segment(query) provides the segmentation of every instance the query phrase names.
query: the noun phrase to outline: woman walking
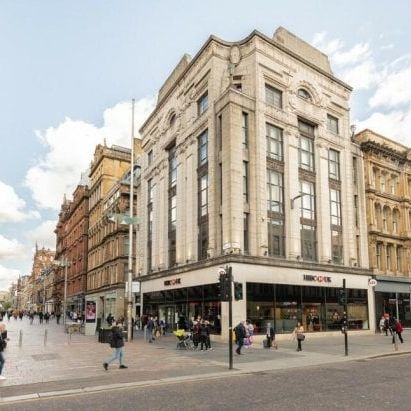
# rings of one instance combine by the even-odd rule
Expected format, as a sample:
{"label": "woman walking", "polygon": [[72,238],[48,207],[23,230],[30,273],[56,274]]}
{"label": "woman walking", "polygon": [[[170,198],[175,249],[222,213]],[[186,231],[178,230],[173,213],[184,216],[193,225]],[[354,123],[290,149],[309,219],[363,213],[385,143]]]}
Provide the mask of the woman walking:
{"label": "woman walking", "polygon": [[293,339],[297,339],[298,346],[296,351],[302,351],[302,341],[305,341],[304,328],[300,322],[298,322],[296,327],[294,328],[293,335]]}

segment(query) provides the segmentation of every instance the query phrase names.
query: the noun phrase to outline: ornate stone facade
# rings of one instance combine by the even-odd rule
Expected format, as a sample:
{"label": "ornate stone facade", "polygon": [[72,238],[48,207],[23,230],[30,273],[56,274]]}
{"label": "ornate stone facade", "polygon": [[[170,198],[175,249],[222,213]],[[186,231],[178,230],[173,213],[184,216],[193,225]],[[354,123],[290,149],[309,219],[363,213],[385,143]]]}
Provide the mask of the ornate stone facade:
{"label": "ornate stone facade", "polygon": [[367,223],[369,239],[369,249],[370,267],[375,274],[400,277],[410,277],[411,271],[411,154],[410,149],[370,130],[364,130],[356,135],[355,139],[361,146],[364,158],[365,184],[367,207]]}

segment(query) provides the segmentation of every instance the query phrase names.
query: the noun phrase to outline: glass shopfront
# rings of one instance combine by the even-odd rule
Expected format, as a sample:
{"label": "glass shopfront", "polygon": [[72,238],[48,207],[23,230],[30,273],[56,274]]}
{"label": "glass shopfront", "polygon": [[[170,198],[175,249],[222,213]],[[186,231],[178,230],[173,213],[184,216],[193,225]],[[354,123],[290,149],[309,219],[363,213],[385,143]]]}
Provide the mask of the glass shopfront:
{"label": "glass shopfront", "polygon": [[411,327],[411,316],[410,293],[392,292],[375,292],[376,315],[377,319],[377,326],[382,315],[387,313],[399,319],[403,325],[403,326],[408,328]]}
{"label": "glass shopfront", "polygon": [[[267,323],[271,322],[277,333],[291,333],[299,320],[303,323],[304,329],[308,332],[333,331],[341,329],[343,313],[343,306],[339,305],[337,295],[338,288],[255,283],[247,283],[247,317],[256,326],[255,333],[265,333]],[[348,295],[348,305],[347,309],[349,329],[369,329],[368,316],[368,306],[367,289],[347,289]]]}
{"label": "glass shopfront", "polygon": [[144,293],[143,297],[144,315],[151,315],[156,316],[161,320],[165,321],[169,329],[183,328],[187,328],[189,322],[192,317],[200,317],[210,322],[212,334],[221,334],[221,304],[218,297],[218,291],[217,284],[210,284],[195,287],[174,289],[148,293]]}

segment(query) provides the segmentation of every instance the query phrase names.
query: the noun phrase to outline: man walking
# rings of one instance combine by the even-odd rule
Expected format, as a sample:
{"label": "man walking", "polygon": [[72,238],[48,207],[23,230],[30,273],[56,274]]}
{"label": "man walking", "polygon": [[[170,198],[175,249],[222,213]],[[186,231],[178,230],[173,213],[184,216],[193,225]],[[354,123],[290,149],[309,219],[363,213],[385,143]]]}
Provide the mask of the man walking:
{"label": "man walking", "polygon": [[244,344],[244,339],[246,335],[246,330],[244,325],[244,321],[241,321],[235,328],[234,330],[237,344],[238,346],[236,350],[237,355],[241,355],[241,349]]}
{"label": "man walking", "polygon": [[148,342],[151,343],[153,342],[153,331],[155,326],[154,323],[152,315],[151,317],[150,315],[146,326],[147,336]]}
{"label": "man walking", "polygon": [[113,353],[111,357],[103,363],[103,368],[107,371],[110,363],[114,361],[118,358],[119,360],[119,368],[124,369],[128,368],[124,363],[124,342],[122,330],[118,327],[115,321],[113,321],[111,338],[110,345],[113,349]]}

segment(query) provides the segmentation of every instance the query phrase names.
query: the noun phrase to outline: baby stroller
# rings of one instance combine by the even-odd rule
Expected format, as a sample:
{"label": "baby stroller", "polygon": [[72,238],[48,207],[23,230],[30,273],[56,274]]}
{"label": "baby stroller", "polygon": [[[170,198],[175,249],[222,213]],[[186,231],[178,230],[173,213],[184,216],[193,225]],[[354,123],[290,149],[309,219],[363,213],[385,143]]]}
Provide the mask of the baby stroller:
{"label": "baby stroller", "polygon": [[173,332],[174,334],[177,338],[177,342],[176,349],[194,350],[194,344],[192,338],[192,334],[191,332],[187,332],[187,334],[184,330],[180,329],[178,330]]}

